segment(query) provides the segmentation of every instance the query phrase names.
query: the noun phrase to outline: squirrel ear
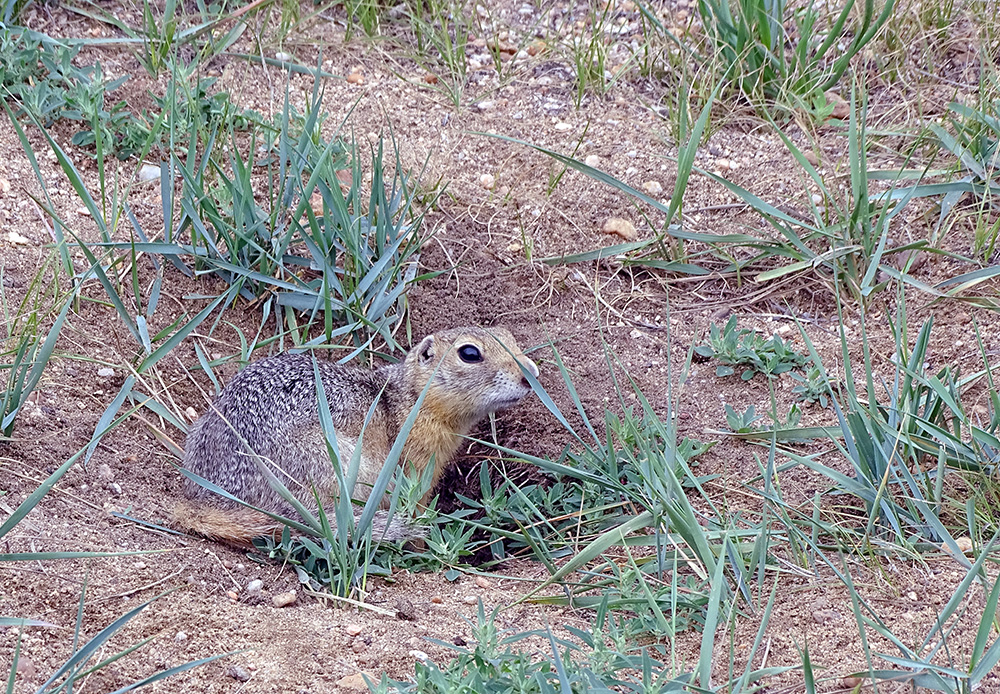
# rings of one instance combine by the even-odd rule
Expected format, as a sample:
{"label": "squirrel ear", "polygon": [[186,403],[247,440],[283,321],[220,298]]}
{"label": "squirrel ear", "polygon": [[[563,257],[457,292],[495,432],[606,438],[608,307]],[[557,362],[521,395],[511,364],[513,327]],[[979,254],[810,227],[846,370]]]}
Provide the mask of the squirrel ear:
{"label": "squirrel ear", "polygon": [[424,338],[418,346],[417,351],[418,356],[421,363],[425,364],[433,360],[434,356],[434,339],[433,335],[429,335]]}

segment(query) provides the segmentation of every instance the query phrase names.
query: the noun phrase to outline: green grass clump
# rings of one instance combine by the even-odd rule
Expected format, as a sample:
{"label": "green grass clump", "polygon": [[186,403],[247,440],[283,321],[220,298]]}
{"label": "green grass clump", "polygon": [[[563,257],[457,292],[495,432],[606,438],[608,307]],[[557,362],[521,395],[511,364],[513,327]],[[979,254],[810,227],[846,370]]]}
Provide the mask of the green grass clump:
{"label": "green grass clump", "polygon": [[[500,629],[496,624],[498,610],[487,616],[480,601],[476,623],[471,623],[475,646],[468,648],[442,643],[458,655],[442,667],[432,662],[417,663],[413,681],[403,682],[383,677],[372,690],[380,694],[448,694],[459,691],[470,692],[516,691],[525,694],[554,694],[568,692],[627,691],[688,692],[696,676],[689,668],[675,673],[661,660],[666,654],[661,646],[635,648],[630,646],[605,606],[598,608],[593,630],[567,626],[573,639],[555,636],[551,629],[521,632]],[[534,637],[548,641],[548,647],[538,654],[526,641]],[[751,672],[745,681],[752,683],[776,670]],[[739,691],[726,689],[735,682],[731,681],[706,691]]]}
{"label": "green grass clump", "polygon": [[[70,309],[70,298],[60,289],[54,253],[46,258],[28,287],[23,299],[16,307],[8,301],[6,288],[3,283],[4,268],[0,267],[0,311],[4,319],[5,331],[0,336],[0,384],[4,388],[0,394],[0,440],[12,436],[16,419],[41,378],[44,370],[53,355],[57,341]],[[55,317],[46,330],[45,325],[54,313]]]}
{"label": "green grass clump", "polygon": [[865,0],[858,8],[853,0],[835,8],[811,0],[802,6],[790,4],[782,0],[700,0],[698,10],[714,49],[710,59],[717,62],[718,72],[749,96],[794,107],[812,108],[817,98],[825,103],[821,93],[835,86],[850,67],[852,59],[870,43],[893,15],[895,1],[890,0],[878,8],[873,0]]}

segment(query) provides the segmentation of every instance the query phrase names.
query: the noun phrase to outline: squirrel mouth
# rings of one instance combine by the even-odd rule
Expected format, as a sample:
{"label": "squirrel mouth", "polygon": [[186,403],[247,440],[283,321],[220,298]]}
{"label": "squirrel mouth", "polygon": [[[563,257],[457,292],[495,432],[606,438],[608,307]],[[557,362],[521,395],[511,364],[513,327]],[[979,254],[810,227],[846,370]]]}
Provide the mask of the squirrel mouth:
{"label": "squirrel mouth", "polygon": [[520,402],[530,391],[530,389],[521,394],[504,396],[496,399],[490,405],[495,409],[505,409],[513,406]]}

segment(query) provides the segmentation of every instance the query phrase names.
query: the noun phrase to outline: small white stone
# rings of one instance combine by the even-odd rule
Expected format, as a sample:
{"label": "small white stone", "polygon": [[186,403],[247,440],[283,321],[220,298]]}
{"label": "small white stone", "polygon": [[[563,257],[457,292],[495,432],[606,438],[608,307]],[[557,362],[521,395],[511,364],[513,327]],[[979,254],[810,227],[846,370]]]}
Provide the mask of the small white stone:
{"label": "small white stone", "polygon": [[263,581],[260,579],[254,579],[248,583],[247,588],[247,593],[253,593],[260,592],[263,587]]}
{"label": "small white stone", "polygon": [[483,188],[487,190],[492,190],[494,187],[496,182],[495,177],[491,174],[487,173],[483,173],[479,178],[479,185]]}
{"label": "small white stone", "polygon": [[188,639],[188,635],[183,631],[178,631],[174,638],[175,642],[179,643],[183,643]]}
{"label": "small white stone", "polygon": [[558,132],[566,132],[573,129],[573,127],[570,123],[560,122],[555,124],[554,129]]}
{"label": "small white stone", "polygon": [[114,376],[114,369],[107,367],[103,367],[98,370],[97,375],[102,378],[109,378]]}
{"label": "small white stone", "polygon": [[820,204],[823,200],[823,198],[820,194],[816,193],[814,193],[811,197],[812,201],[816,204]]}
{"label": "small white stone", "polygon": [[588,166],[592,168],[597,168],[600,164],[600,157],[594,154],[587,156],[584,163]]}
{"label": "small white stone", "polygon": [[26,237],[15,231],[8,232],[8,242],[18,245],[26,245],[30,243],[30,240]]}
{"label": "small white stone", "polygon": [[429,659],[429,655],[421,650],[414,649],[409,652],[409,654],[411,657],[422,662],[427,662]]}
{"label": "small white stone", "polygon": [[279,51],[275,53],[274,58],[279,61],[284,62],[292,62],[294,59],[292,55],[286,52]]}
{"label": "small white stone", "polygon": [[160,180],[161,171],[159,166],[147,163],[144,163],[141,167],[138,174],[139,181],[144,182],[151,182]]}
{"label": "small white stone", "polygon": [[659,195],[663,193],[663,187],[661,183],[655,180],[651,180],[644,183],[642,187],[645,191],[651,195]]}
{"label": "small white stone", "polygon": [[195,421],[198,417],[198,412],[192,407],[190,406],[185,409],[185,415],[191,422]]}

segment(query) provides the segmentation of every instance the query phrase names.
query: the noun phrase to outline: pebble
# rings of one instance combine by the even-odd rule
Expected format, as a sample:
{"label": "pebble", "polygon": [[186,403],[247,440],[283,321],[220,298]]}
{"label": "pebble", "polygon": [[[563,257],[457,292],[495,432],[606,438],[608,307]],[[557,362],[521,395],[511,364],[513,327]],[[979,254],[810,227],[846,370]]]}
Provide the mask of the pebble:
{"label": "pebble", "polygon": [[188,639],[188,635],[183,631],[178,631],[173,640],[177,643],[183,643]]}
{"label": "pebble", "polygon": [[554,129],[558,132],[566,132],[571,130],[574,128],[571,124],[564,122],[559,122],[555,124]]}
{"label": "pebble", "polygon": [[241,682],[246,682],[250,680],[251,676],[247,669],[237,665],[231,665],[226,669],[226,674],[230,677]]}
{"label": "pebble", "polygon": [[634,225],[630,221],[620,218],[609,218],[604,224],[603,229],[604,233],[615,234],[627,241],[634,241],[637,237],[637,232]]}
{"label": "pebble", "polygon": [[479,587],[484,589],[488,589],[492,587],[492,585],[489,580],[481,576],[477,576],[475,579],[475,584]]}
{"label": "pebble", "polygon": [[443,598],[440,596],[435,595],[430,598],[431,603],[436,604],[443,604],[444,602]]}
{"label": "pebble", "polygon": [[916,592],[914,591],[910,591],[907,593],[907,597],[910,601],[915,602],[919,601],[918,600],[918,596]]}
{"label": "pebble", "polygon": [[815,153],[811,150],[807,150],[803,155],[807,162],[813,166],[818,167],[820,163],[819,159]]}
{"label": "pebble", "polygon": [[105,482],[111,482],[114,478],[114,473],[108,464],[103,463],[98,466],[97,475],[99,479]]}
{"label": "pebble", "polygon": [[15,231],[10,231],[7,236],[9,242],[13,244],[20,245],[26,245],[30,243],[30,240],[26,237]]}
{"label": "pebble", "polygon": [[6,178],[0,178],[0,193],[5,194],[9,193],[11,189],[11,185],[10,181]]}
{"label": "pebble", "polygon": [[[365,682],[364,673],[358,672],[344,677],[337,681],[337,686],[342,688],[366,692],[370,690]],[[380,679],[368,673],[368,677],[373,681],[377,682]]]}
{"label": "pebble", "polygon": [[28,657],[23,655],[18,658],[18,662],[16,670],[19,675],[24,679],[29,680],[34,680],[37,675],[37,670],[32,660]]}
{"label": "pebble", "polygon": [[409,655],[415,659],[426,663],[429,659],[429,655],[425,652],[417,649],[409,650]]}
{"label": "pebble", "polygon": [[354,637],[360,635],[364,629],[360,625],[354,624],[350,624],[345,627],[345,632],[350,636]]}
{"label": "pebble", "polygon": [[97,375],[102,378],[109,378],[114,376],[114,369],[107,367],[103,367],[98,370]]}
{"label": "pebble", "polygon": [[813,203],[818,204],[822,203],[823,199],[823,198],[820,194],[816,193],[814,193],[811,197]]}
{"label": "pebble", "polygon": [[198,413],[192,406],[188,406],[185,411],[185,415],[189,420],[193,422],[198,418]]}
{"label": "pebble", "polygon": [[479,178],[479,185],[483,188],[487,190],[492,190],[494,187],[496,182],[495,177],[491,174],[487,173],[483,173]]}
{"label": "pebble", "polygon": [[279,61],[284,62],[293,62],[293,56],[286,52],[279,52],[274,53],[274,58]]}
{"label": "pebble", "polygon": [[86,207],[80,207],[78,208],[77,209],[77,213],[82,216],[90,216],[90,210]]}
{"label": "pebble", "polygon": [[159,181],[161,174],[160,166],[147,163],[144,163],[141,167],[138,173],[138,180],[144,182]]}
{"label": "pebble", "polygon": [[726,171],[732,169],[732,164],[729,159],[722,158],[718,158],[715,163],[716,167],[721,170]]}
{"label": "pebble", "polygon": [[113,495],[117,496],[121,496],[122,492],[121,486],[117,482],[113,482],[109,484],[109,488]]}
{"label": "pebble", "polygon": [[463,602],[468,605],[475,605],[478,603],[478,599],[476,596],[470,595],[463,598]]}
{"label": "pebble", "polygon": [[238,600],[238,596],[239,597],[237,592],[233,590],[228,590],[230,591],[226,591],[226,595],[230,600],[234,601]]}
{"label": "pebble", "polygon": [[842,686],[847,689],[852,691],[856,691],[862,684],[862,679],[858,677],[844,677],[841,681]]}
{"label": "pebble", "polygon": [[833,105],[833,109],[830,117],[836,119],[844,120],[850,118],[850,104],[842,97],[834,91],[827,91],[825,94],[828,103]]}
{"label": "pebble", "polygon": [[644,183],[642,187],[645,191],[651,195],[659,195],[663,193],[663,188],[662,184],[655,180],[651,180]]}
{"label": "pebble", "polygon": [[294,604],[297,599],[297,591],[290,591],[288,592],[280,593],[273,596],[272,601],[273,605],[278,608],[282,608]]}
{"label": "pebble", "polygon": [[821,624],[838,620],[840,618],[840,614],[836,610],[830,609],[820,609],[812,612],[812,618],[816,623]]}
{"label": "pebble", "polygon": [[600,157],[594,154],[586,156],[584,163],[588,166],[592,168],[597,168],[600,164]]}
{"label": "pebble", "polygon": [[247,592],[254,593],[261,592],[263,588],[263,581],[260,579],[254,579],[247,584]]}
{"label": "pebble", "polygon": [[396,603],[396,614],[397,618],[408,621],[416,621],[416,615],[413,603],[409,600],[401,597]]}
{"label": "pebble", "polygon": [[973,543],[971,538],[963,536],[963,537],[956,538],[955,542],[959,548],[963,553],[967,553],[972,551],[973,547]]}
{"label": "pebble", "polygon": [[364,83],[364,76],[359,67],[354,67],[347,77],[346,81],[351,84],[355,84],[359,85]]}
{"label": "pebble", "polygon": [[478,111],[483,112],[489,111],[493,109],[495,105],[493,101],[487,100],[478,102],[475,107]]}

